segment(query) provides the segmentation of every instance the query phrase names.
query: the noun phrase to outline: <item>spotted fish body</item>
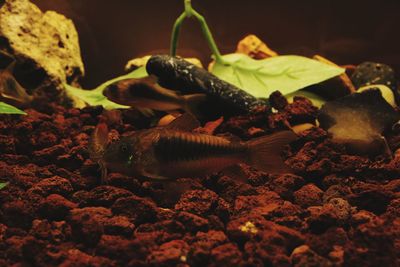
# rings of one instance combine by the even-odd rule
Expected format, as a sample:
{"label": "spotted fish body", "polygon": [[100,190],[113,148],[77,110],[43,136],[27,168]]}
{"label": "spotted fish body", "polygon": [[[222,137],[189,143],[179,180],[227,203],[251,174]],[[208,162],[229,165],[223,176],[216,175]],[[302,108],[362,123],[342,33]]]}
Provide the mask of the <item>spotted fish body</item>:
{"label": "spotted fish body", "polygon": [[161,129],[157,128],[142,131],[112,144],[106,150],[103,159],[106,167],[114,171],[125,173],[131,175],[137,175],[155,179],[167,179],[183,177],[196,177],[200,176],[221,170],[236,163],[246,163],[262,170],[272,170],[278,166],[282,166],[282,161],[280,155],[283,146],[293,139],[294,134],[288,131],[265,137],[248,142],[232,142],[224,138],[220,137],[202,134],[185,132],[171,129]]}
{"label": "spotted fish body", "polygon": [[231,84],[220,79],[206,70],[190,63],[181,58],[168,56],[169,55],[154,55],[149,60],[146,66],[146,69],[149,74],[157,76],[161,84],[168,88],[172,88],[187,93],[204,93],[219,100],[223,103],[243,113],[249,113],[261,107],[266,108],[267,106],[266,102],[256,98],[239,88]]}

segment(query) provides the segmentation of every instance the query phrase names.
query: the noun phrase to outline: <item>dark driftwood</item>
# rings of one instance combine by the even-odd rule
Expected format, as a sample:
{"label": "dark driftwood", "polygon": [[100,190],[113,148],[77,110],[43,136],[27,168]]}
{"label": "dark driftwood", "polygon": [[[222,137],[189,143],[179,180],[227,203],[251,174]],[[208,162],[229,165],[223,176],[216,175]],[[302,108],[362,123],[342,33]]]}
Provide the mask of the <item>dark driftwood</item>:
{"label": "dark driftwood", "polygon": [[243,113],[249,113],[261,107],[267,107],[267,102],[254,97],[246,92],[231,84],[220,79],[204,69],[196,66],[188,62],[183,59],[166,55],[156,55],[151,57],[146,66],[147,72],[158,77],[159,83],[168,88],[181,91],[183,93],[205,93],[209,96],[218,100],[223,104]]}

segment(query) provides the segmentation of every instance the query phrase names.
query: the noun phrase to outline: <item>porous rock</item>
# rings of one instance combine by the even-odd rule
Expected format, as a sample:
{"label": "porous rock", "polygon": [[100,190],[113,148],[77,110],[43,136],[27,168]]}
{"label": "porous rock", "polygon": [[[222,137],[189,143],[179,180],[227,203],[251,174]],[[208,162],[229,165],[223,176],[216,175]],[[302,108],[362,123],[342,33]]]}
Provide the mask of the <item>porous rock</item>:
{"label": "porous rock", "polygon": [[46,80],[57,86],[65,82],[75,80],[84,74],[84,68],[81,56],[77,32],[72,21],[64,16],[53,11],[42,12],[39,8],[28,0],[6,0],[0,9],[0,35],[5,41],[0,44],[0,50],[8,52],[16,58],[18,63],[27,63],[32,64],[33,71],[42,69],[46,74]]}

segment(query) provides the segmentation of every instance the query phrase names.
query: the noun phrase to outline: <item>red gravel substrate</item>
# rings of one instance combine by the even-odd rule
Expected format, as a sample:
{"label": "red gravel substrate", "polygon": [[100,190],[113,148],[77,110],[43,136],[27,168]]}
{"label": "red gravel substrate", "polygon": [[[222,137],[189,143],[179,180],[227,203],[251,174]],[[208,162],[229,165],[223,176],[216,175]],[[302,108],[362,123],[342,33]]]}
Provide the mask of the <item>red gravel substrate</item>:
{"label": "red gravel substrate", "polygon": [[[88,139],[96,124],[103,119],[101,108],[69,109],[54,105],[41,107],[47,114],[30,109],[27,116],[0,116],[0,181],[10,181],[9,185],[0,192],[0,266],[383,266],[400,266],[400,153],[395,154],[394,158],[375,160],[347,154],[343,146],[332,143],[323,129],[315,128],[304,132],[285,154],[287,162],[297,174],[270,175],[242,166],[242,171],[248,178],[246,185],[223,175],[215,174],[203,179],[187,178],[168,183],[143,181],[115,173],[109,175],[107,184],[101,185],[99,167],[90,160],[87,150]],[[230,132],[246,139],[268,132],[273,128],[284,128],[288,121],[292,123],[313,121],[317,110],[304,99],[299,98],[295,103],[285,108],[278,114],[268,117],[264,114],[231,118],[218,129],[219,133]],[[108,123],[114,137],[150,125],[133,111],[123,111],[122,122]],[[399,146],[400,136],[393,135],[388,139],[394,152]]]}

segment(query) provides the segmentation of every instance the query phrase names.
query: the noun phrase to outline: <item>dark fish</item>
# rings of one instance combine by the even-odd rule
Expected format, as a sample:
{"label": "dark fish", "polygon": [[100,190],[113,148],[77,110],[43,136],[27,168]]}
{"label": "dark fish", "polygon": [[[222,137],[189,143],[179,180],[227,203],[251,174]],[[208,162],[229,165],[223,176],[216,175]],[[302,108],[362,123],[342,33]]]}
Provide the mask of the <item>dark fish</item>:
{"label": "dark fish", "polygon": [[157,76],[161,85],[185,93],[204,93],[214,98],[218,99],[223,103],[228,106],[243,113],[249,113],[261,107],[267,107],[267,103],[264,101],[254,97],[243,90],[231,84],[220,79],[206,70],[198,67],[188,62],[181,58],[168,56],[169,55],[155,55],[150,58],[146,66],[146,69],[149,74]]}
{"label": "dark fish", "polygon": [[105,168],[130,175],[141,176],[156,179],[166,179],[199,176],[222,170],[237,163],[246,163],[260,170],[271,172],[284,172],[288,170],[280,157],[283,147],[297,137],[292,131],[283,131],[246,142],[236,142],[220,137],[203,134],[186,132],[172,127],[165,128],[157,128],[140,131],[129,137],[124,138],[107,146],[103,153],[101,161]]}
{"label": "dark fish", "polygon": [[107,87],[103,93],[109,100],[122,105],[126,105],[138,108],[148,108],[156,110],[166,111],[183,110],[190,113],[197,113],[197,106],[206,100],[206,94],[200,94],[180,95],[175,91],[166,89],[157,84],[157,78],[153,76],[143,78],[137,79],[128,79],[120,81]]}
{"label": "dark fish", "polygon": [[15,78],[12,73],[13,67],[14,69],[15,62],[9,65],[6,69],[0,70],[0,99],[7,103],[21,107],[26,107],[33,100],[33,96],[29,95],[26,91],[18,82]]}

